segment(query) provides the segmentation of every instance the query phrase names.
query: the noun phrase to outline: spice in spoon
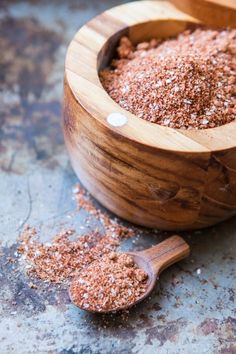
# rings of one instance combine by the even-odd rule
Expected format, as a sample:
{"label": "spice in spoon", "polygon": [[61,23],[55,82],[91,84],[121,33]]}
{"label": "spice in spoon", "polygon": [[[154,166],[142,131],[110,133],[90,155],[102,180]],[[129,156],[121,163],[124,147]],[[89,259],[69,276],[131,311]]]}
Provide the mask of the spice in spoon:
{"label": "spice in spoon", "polygon": [[74,304],[85,310],[100,312],[114,311],[120,308],[125,308],[137,301],[146,291],[148,275],[143,269],[139,269],[130,255],[112,252],[90,264],[87,268],[84,268],[72,282],[70,288],[70,297]]}

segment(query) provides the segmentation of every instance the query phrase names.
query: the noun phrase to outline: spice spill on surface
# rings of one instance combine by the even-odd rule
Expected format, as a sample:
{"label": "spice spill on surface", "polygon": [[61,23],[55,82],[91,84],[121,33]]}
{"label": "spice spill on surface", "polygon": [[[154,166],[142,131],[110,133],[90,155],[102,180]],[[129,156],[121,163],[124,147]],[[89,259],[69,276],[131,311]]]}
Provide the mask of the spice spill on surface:
{"label": "spice spill on surface", "polygon": [[154,39],[134,46],[127,37],[122,37],[117,50],[117,58],[113,59],[110,68],[100,71],[100,79],[108,94],[124,109],[148,121],[172,128],[187,129],[201,129],[212,128],[226,124],[235,119],[236,107],[235,95],[236,91],[236,69],[235,65],[236,43],[236,29],[214,29],[198,28],[193,31],[187,30],[176,37],[165,40]]}
{"label": "spice spill on surface", "polygon": [[94,217],[101,222],[107,235],[120,238],[120,239],[134,236],[135,234],[134,228],[131,228],[123,226],[122,224],[117,221],[113,219],[106,213],[95,207],[96,206],[92,203],[90,198],[84,189],[78,184],[77,184],[73,190],[77,204],[79,210],[81,208],[85,209],[89,214],[89,217],[95,216]]}
{"label": "spice spill on surface", "polygon": [[17,251],[21,254],[21,258],[28,274],[35,276],[46,281],[58,283],[69,280],[80,272],[84,268],[93,262],[110,253],[117,249],[123,239],[134,236],[134,231],[120,224],[112,219],[105,213],[95,207],[84,190],[78,185],[74,191],[76,198],[78,208],[83,208],[87,210],[90,217],[94,216],[102,222],[104,229],[103,233],[95,230],[89,232],[84,235],[76,235],[75,230],[70,229],[66,230],[61,230],[58,234],[53,237],[51,242],[41,243],[38,239],[38,233],[36,229],[29,226],[26,226],[20,237],[20,243]]}
{"label": "spice spill on surface", "polygon": [[93,262],[85,269],[80,272],[79,276],[74,279],[70,287],[70,295],[73,302],[82,309],[99,312],[114,311],[120,308],[127,308],[138,300],[145,292],[147,288],[147,273],[143,270],[138,268],[135,264],[131,256],[113,252]]}
{"label": "spice spill on surface", "polygon": [[71,230],[65,230],[56,235],[50,243],[43,244],[36,239],[37,234],[35,230],[29,227],[27,227],[24,231],[21,238],[21,244],[18,249],[18,252],[24,254],[27,264],[27,270],[28,274],[36,276],[44,280],[58,283],[71,278],[77,274],[81,269],[100,257],[105,254],[110,252],[119,245],[118,239],[114,238],[94,232],[85,235],[79,236],[75,240],[71,240],[70,237],[74,232]]}

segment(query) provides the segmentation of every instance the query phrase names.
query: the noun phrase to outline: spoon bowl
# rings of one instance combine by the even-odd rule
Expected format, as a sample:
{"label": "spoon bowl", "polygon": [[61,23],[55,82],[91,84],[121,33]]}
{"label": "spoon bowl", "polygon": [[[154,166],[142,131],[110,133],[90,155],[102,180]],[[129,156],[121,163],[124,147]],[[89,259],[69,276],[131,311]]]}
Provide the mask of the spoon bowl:
{"label": "spoon bowl", "polygon": [[[122,310],[126,310],[147,298],[153,290],[161,272],[168,267],[173,264],[183,259],[189,255],[190,251],[189,245],[180,236],[174,235],[165,240],[159,244],[143,251],[137,252],[126,252],[126,254],[132,257],[134,262],[138,267],[146,272],[148,276],[147,283],[147,287],[146,292],[135,301],[131,305],[130,303],[124,306],[113,308],[109,310],[105,310],[99,309],[99,311],[95,311],[90,309],[91,308],[86,308],[87,311],[95,313],[112,313],[117,312]],[[72,284],[69,289],[69,295],[72,302],[74,303],[72,294],[71,293]],[[78,306],[77,304],[74,305]]]}

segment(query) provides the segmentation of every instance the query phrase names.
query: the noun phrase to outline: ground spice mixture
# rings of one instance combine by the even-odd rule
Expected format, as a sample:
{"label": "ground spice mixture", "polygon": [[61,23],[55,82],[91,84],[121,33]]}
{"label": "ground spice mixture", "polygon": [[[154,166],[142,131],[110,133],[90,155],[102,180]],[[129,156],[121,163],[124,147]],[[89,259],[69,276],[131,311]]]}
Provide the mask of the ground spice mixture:
{"label": "ground spice mixture", "polygon": [[70,239],[74,232],[73,230],[69,230],[63,231],[54,237],[50,243],[42,243],[37,240],[37,233],[34,228],[26,227],[21,238],[21,243],[18,249],[19,253],[23,254],[27,263],[27,272],[31,275],[35,275],[39,278],[47,281],[59,283],[73,277],[85,267],[102,256],[112,251],[118,247],[120,243],[118,238],[100,234],[97,232],[92,232],[83,236],[78,236],[75,241]]}
{"label": "ground spice mixture", "polygon": [[143,270],[138,268],[134,263],[132,257],[126,254],[121,254],[112,252],[101,259],[96,260],[80,272],[78,277],[73,280],[70,289],[70,294],[72,301],[82,309],[93,311],[112,311],[123,307],[127,307],[137,301],[146,291],[148,274]]}
{"label": "ground spice mixture", "polygon": [[120,106],[141,118],[168,127],[184,129],[203,129],[216,127],[235,120],[236,106],[236,29],[217,30],[198,28],[193,31],[188,30],[180,34],[175,38],[164,40],[153,39],[149,42],[140,43],[135,47],[126,36],[121,39],[117,51],[118,58],[113,60],[110,68],[100,71],[100,79],[107,92]]}
{"label": "ground spice mixture", "polygon": [[21,254],[21,258],[26,264],[27,273],[35,276],[46,281],[59,283],[70,279],[79,273],[82,269],[103,256],[112,252],[118,247],[123,239],[134,235],[134,231],[124,226],[113,220],[105,213],[95,208],[85,191],[78,185],[77,185],[74,191],[79,208],[84,208],[89,212],[89,216],[95,216],[104,223],[104,233],[93,231],[81,236],[76,236],[74,230],[63,230],[53,237],[52,242],[42,243],[37,240],[37,229],[26,226],[20,238],[20,244],[17,251]]}

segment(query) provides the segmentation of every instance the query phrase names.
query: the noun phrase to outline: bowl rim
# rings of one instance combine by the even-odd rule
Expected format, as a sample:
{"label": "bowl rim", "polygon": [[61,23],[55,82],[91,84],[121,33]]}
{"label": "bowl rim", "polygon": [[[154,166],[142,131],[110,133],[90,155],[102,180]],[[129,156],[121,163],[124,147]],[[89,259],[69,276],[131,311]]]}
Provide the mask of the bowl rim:
{"label": "bowl rim", "polygon": [[[65,65],[65,77],[73,95],[80,105],[88,112],[90,116],[96,119],[108,129],[123,137],[147,146],[159,149],[195,154],[196,153],[204,153],[208,154],[212,152],[223,151],[236,148],[236,119],[230,123],[218,127],[199,130],[183,130],[166,127],[144,120],[125,110],[110,97],[101,84],[98,74],[98,59],[102,51],[104,51],[112,37],[126,33],[136,25],[144,25],[151,22],[173,21],[197,24],[200,22],[194,18],[178,10],[171,4],[165,1],[160,3],[156,1],[137,1],[114,7],[102,13],[91,20],[80,29],[75,35],[69,45],[66,56]],[[109,123],[108,117],[111,113],[118,113],[126,117],[126,123],[120,126],[114,126]]]}

